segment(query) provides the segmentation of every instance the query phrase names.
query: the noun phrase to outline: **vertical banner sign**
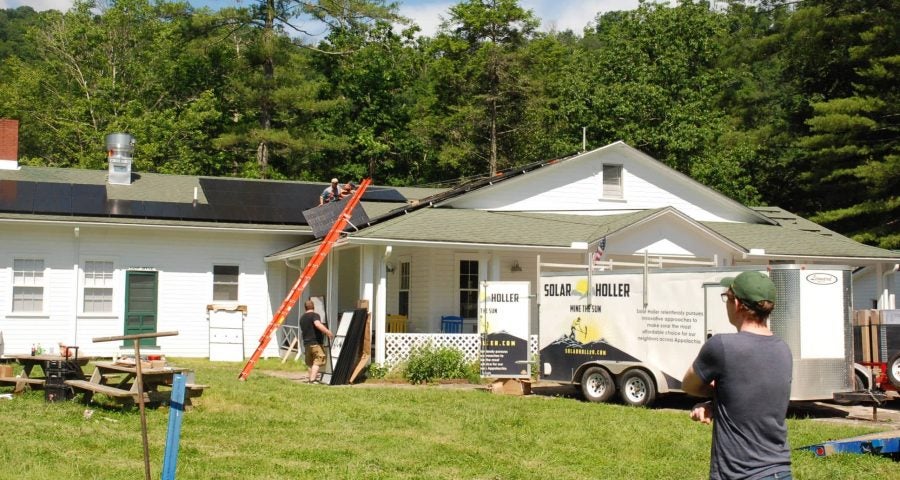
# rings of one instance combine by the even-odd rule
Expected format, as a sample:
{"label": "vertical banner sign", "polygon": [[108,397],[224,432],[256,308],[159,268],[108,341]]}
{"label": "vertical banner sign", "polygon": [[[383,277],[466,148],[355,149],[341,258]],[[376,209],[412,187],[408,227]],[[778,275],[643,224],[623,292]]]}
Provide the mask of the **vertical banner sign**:
{"label": "vertical banner sign", "polygon": [[498,282],[483,282],[479,291],[478,326],[482,341],[481,356],[481,376],[487,378],[529,378],[528,364],[530,360],[529,356],[530,316],[529,282]]}

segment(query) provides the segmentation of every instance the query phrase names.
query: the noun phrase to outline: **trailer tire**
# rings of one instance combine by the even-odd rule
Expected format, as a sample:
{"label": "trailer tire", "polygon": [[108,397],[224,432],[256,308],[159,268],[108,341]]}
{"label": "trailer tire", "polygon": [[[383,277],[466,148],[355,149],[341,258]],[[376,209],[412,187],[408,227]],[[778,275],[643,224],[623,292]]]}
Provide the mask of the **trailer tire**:
{"label": "trailer tire", "polygon": [[649,406],[654,402],[656,394],[656,389],[653,381],[647,373],[639,369],[631,369],[622,374],[619,387],[620,391],[620,397],[626,404],[634,406]]}
{"label": "trailer tire", "polygon": [[616,387],[612,377],[606,369],[599,367],[591,367],[586,369],[581,378],[581,390],[584,396],[588,401],[598,403],[605,402],[611,398],[615,393]]}
{"label": "trailer tire", "polygon": [[894,387],[900,389],[900,353],[896,353],[889,361],[887,367],[887,372],[889,380]]}

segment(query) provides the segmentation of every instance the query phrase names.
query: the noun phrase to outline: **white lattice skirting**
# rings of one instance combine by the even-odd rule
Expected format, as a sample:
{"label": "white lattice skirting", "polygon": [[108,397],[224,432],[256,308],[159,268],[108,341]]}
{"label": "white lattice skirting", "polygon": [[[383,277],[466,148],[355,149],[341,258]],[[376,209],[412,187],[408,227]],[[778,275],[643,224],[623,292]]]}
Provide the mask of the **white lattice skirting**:
{"label": "white lattice skirting", "polygon": [[[480,334],[428,334],[406,333],[385,333],[385,366],[392,367],[406,360],[414,348],[431,344],[432,348],[450,347],[461,351],[468,362],[473,362],[479,359],[480,353]],[[538,335],[532,335],[529,340],[529,351],[533,357],[538,351]]]}

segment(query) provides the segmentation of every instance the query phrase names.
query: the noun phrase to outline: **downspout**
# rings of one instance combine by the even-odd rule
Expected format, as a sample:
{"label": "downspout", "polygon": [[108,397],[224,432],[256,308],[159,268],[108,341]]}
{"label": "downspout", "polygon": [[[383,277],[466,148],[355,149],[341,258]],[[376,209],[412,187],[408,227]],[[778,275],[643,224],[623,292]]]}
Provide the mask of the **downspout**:
{"label": "downspout", "polygon": [[881,299],[880,306],[882,310],[893,309],[895,308],[895,302],[892,301],[890,292],[888,288],[887,280],[887,276],[896,274],[900,268],[900,264],[894,264],[893,268],[883,273],[881,279]]}
{"label": "downspout", "polygon": [[74,287],[74,320],[73,335],[72,342],[77,345],[79,316],[78,302],[80,287],[79,265],[80,247],[80,227],[74,227],[73,232],[75,238],[74,243],[73,255]]}

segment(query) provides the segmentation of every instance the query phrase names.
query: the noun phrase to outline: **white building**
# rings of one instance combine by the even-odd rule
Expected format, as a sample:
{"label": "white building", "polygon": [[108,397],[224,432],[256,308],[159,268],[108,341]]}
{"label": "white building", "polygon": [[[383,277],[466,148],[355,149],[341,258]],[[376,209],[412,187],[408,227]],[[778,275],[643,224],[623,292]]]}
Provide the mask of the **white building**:
{"label": "white building", "polygon": [[[777,207],[746,207],[696,182],[622,142],[563,159],[521,167],[444,192],[420,189],[373,189],[362,201],[371,222],[351,228],[339,242],[302,296],[323,296],[330,320],[366,298],[374,318],[375,362],[385,362],[387,352],[413,335],[439,333],[443,314],[465,317],[465,332],[473,332],[478,284],[485,280],[525,280],[537,285],[537,262],[587,263],[604,244],[601,260],[636,261],[661,257],[703,260],[722,266],[779,263],[850,265],[861,269],[859,289],[867,297],[856,306],[893,308],[899,254],[855,242]],[[300,211],[316,204],[322,184],[225,179],[132,173],[130,185],[109,184],[106,171],[18,167],[13,160],[0,173],[0,320],[6,354],[26,352],[34,342],[79,344],[88,355],[112,355],[119,345],[91,343],[93,337],[152,331],[178,330],[180,335],[152,341],[169,356],[209,356],[210,335],[206,309],[210,305],[247,306],[242,332],[244,356],[251,356],[272,316],[318,245]],[[407,333],[386,333],[386,318],[393,314],[405,315]],[[279,342],[271,342],[264,355],[277,355]],[[535,307],[532,331],[537,332]]]}

